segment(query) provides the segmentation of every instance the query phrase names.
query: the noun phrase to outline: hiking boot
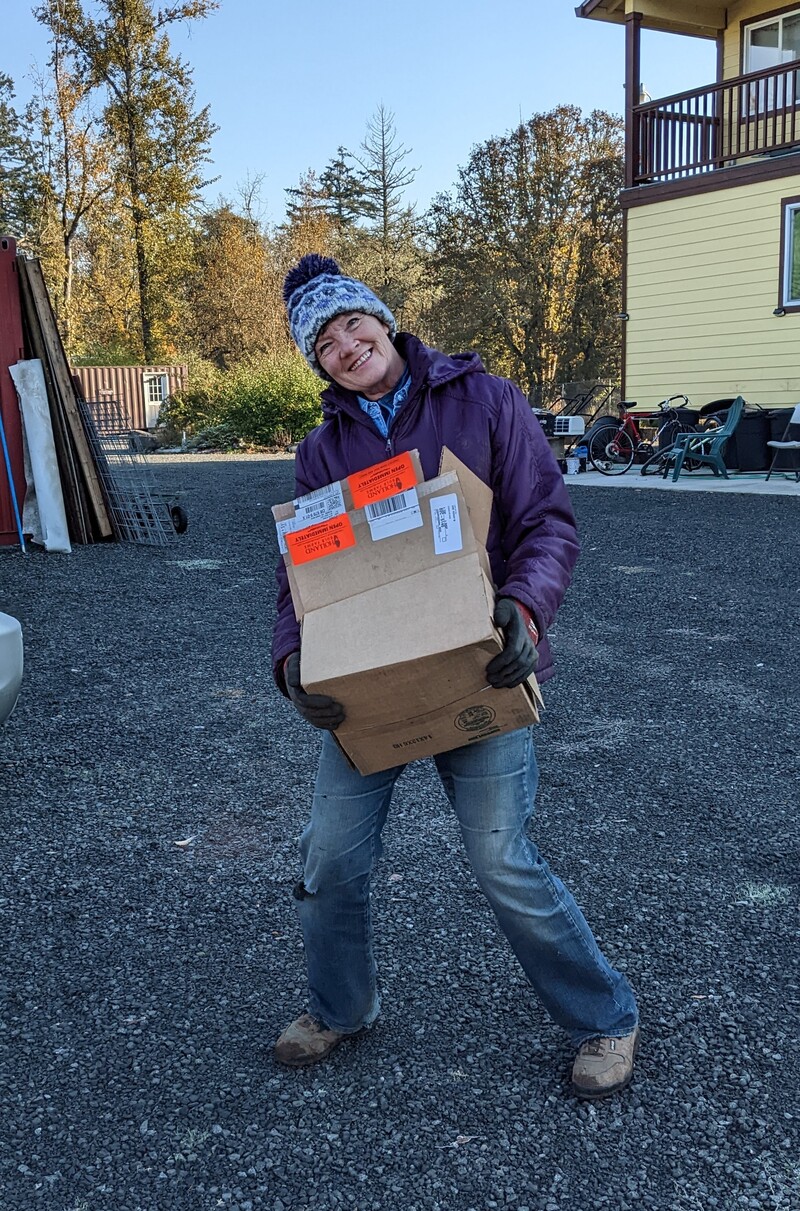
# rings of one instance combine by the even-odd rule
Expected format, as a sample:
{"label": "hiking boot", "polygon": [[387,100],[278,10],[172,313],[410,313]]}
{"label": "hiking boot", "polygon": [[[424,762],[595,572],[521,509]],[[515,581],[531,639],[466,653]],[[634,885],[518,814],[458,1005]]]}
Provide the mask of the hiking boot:
{"label": "hiking boot", "polygon": [[289,1025],[280,1036],[275,1046],[275,1058],[284,1065],[299,1067],[312,1065],[325,1059],[343,1040],[354,1037],[354,1035],[340,1032],[329,1028],[320,1020],[309,1014],[304,1014]]}
{"label": "hiking boot", "polygon": [[580,1048],[572,1069],[572,1090],[581,1098],[600,1098],[621,1091],[631,1082],[635,1057],[638,1045],[639,1031],[637,1027],[632,1033],[621,1038],[604,1037],[588,1040]]}

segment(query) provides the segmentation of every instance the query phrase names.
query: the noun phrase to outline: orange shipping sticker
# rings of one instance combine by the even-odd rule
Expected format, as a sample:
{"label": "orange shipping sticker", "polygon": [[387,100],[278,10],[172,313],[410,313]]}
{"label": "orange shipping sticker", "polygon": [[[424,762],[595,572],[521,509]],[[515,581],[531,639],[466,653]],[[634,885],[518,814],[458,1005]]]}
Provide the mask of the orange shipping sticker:
{"label": "orange shipping sticker", "polygon": [[414,487],[417,482],[417,475],[410,454],[405,453],[394,458],[365,469],[348,477],[354,508],[361,508]]}
{"label": "orange shipping sticker", "polygon": [[292,564],[299,565],[357,545],[351,522],[347,514],[343,513],[330,519],[285,535],[286,543]]}

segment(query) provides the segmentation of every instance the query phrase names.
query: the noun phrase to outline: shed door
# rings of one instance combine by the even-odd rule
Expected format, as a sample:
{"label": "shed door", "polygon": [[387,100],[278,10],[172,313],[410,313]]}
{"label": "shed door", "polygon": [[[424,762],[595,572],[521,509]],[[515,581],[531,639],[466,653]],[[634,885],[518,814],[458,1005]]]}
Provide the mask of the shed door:
{"label": "shed door", "polygon": [[168,395],[168,380],[167,375],[158,373],[144,373],[143,378],[143,390],[145,406],[145,415],[146,425],[148,429],[156,427],[161,407]]}

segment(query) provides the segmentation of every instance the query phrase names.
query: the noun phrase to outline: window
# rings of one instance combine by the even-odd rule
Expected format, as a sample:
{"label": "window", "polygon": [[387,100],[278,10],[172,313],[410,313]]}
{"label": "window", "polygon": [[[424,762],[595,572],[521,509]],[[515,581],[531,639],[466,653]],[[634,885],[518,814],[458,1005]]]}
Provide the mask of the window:
{"label": "window", "polygon": [[144,373],[143,378],[143,383],[145,410],[146,428],[153,428],[157,425],[160,409],[168,394],[168,379],[166,375],[157,373]]}
{"label": "window", "polygon": [[147,395],[147,403],[152,405],[164,403],[166,390],[166,376],[153,374],[144,376],[144,383]]}
{"label": "window", "polygon": [[[743,72],[750,73],[780,67],[800,60],[800,9],[756,23],[748,24],[744,30],[744,57]],[[756,115],[792,104],[795,93],[795,73],[791,72],[772,80],[757,81],[755,86],[747,86],[745,112]]]}
{"label": "window", "polygon": [[800,198],[783,199],[782,208],[782,221],[781,276],[779,304],[782,308],[800,311]]}

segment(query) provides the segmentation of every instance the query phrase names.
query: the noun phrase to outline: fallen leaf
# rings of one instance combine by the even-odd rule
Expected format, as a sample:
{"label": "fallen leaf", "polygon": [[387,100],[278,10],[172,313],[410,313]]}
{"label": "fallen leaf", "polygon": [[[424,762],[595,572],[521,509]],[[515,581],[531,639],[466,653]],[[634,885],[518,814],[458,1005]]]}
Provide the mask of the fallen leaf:
{"label": "fallen leaf", "polygon": [[481,1137],[470,1135],[458,1135],[455,1140],[448,1144],[444,1145],[439,1145],[440,1148],[456,1148]]}

